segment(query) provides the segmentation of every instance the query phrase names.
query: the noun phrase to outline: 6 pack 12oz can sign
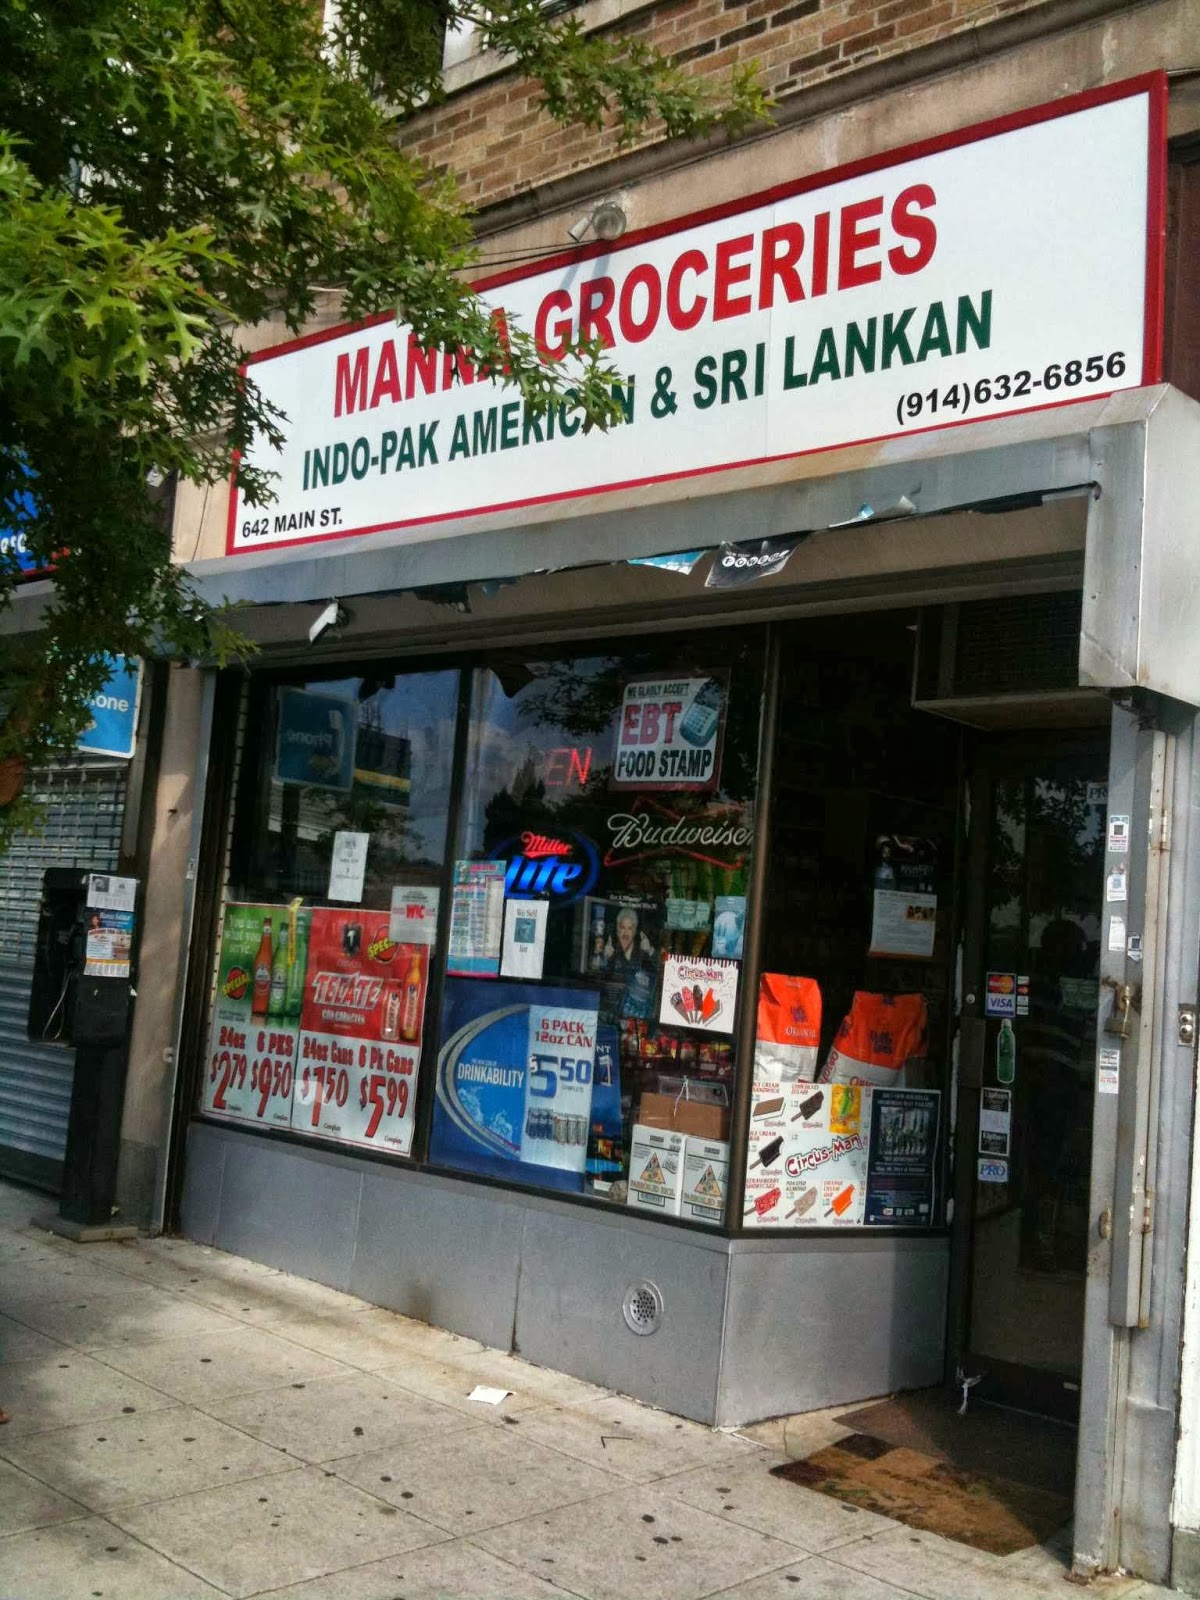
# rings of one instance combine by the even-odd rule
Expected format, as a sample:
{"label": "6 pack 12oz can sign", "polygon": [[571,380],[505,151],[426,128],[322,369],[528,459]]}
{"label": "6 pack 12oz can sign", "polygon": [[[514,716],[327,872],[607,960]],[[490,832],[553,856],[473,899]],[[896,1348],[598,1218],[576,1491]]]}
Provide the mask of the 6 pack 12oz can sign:
{"label": "6 pack 12oz can sign", "polygon": [[278,499],[265,511],[231,495],[228,553],[373,532],[709,472],[1091,397],[1158,380],[1160,366],[1166,77],[1160,74],[1080,95],[794,183],[488,280],[477,287],[501,331],[520,324],[550,358],[564,357],[574,339],[599,341],[614,377],[619,437],[585,428],[568,400],[538,413],[499,374],[477,370],[469,352],[426,349],[390,318],[315,334],[249,357],[246,373],[284,417],[282,449],[258,443],[246,459],[278,475]]}

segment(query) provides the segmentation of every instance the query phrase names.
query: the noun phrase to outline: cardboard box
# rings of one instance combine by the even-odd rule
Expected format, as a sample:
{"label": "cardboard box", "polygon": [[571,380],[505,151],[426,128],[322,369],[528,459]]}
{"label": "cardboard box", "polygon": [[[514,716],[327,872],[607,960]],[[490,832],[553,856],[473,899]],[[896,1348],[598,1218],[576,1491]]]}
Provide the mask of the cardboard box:
{"label": "cardboard box", "polygon": [[636,1124],[632,1131],[628,1187],[628,1203],[631,1207],[653,1211],[660,1215],[679,1216],[683,1176],[683,1163],[685,1136],[676,1131],[655,1129]]}
{"label": "cardboard box", "polygon": [[710,1101],[672,1096],[668,1094],[650,1092],[642,1095],[639,1107],[639,1122],[643,1127],[667,1130],[710,1141],[720,1141],[728,1137],[729,1107]]}
{"label": "cardboard box", "polygon": [[712,1141],[688,1137],[685,1143],[680,1211],[680,1217],[719,1226],[725,1219],[728,1191],[729,1144],[725,1141]]}

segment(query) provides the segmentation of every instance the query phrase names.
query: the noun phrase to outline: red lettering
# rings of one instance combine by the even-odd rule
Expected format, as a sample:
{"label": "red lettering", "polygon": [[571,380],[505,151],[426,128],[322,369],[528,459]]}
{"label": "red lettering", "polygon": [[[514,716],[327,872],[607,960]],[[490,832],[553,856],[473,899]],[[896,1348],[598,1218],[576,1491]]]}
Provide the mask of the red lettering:
{"label": "red lettering", "polygon": [[460,346],[455,352],[444,352],[442,367],[442,389],[449,389],[456,380],[464,385],[473,383],[477,377],[471,351]]}
{"label": "red lettering", "polygon": [[608,276],[602,276],[582,284],[580,291],[580,339],[587,340],[598,337],[604,348],[610,348],[615,344],[609,319],[613,308],[615,293],[614,281]]}
{"label": "red lettering", "polygon": [[[535,338],[539,352],[547,360],[563,359],[570,343],[572,325],[570,315],[572,298],[566,290],[558,289],[552,291],[543,298],[537,310],[535,321]],[[553,323],[552,328],[547,325],[553,312],[567,313]],[[554,337],[552,342],[548,334],[552,332]]]}
{"label": "red lettering", "polygon": [[425,350],[421,348],[414,334],[410,333],[408,341],[405,380],[405,395],[410,401],[414,395],[418,377],[425,394],[436,393],[437,387],[438,350]]}
{"label": "red lettering", "polygon": [[787,302],[792,303],[804,299],[804,292],[797,267],[804,251],[804,230],[798,223],[785,223],[765,230],[763,234],[759,281],[759,309],[768,309],[773,306],[775,285],[778,279]]}
{"label": "red lettering", "polygon": [[812,242],[812,269],[810,294],[814,297],[822,296],[827,293],[828,281],[829,248],[830,232],[830,216],[828,212],[821,212],[814,218]]}
{"label": "red lettering", "polygon": [[385,397],[395,404],[402,399],[401,381],[396,359],[394,340],[389,339],[384,342],[380,354],[370,401],[370,408],[375,409]]}
{"label": "red lettering", "polygon": [[859,227],[867,219],[881,215],[883,208],[882,196],[851,204],[844,208],[840,216],[838,283],[840,289],[856,287],[880,280],[882,270],[880,261],[858,261],[863,252],[879,246],[881,229]]}
{"label": "red lettering", "polygon": [[337,356],[335,379],[335,416],[364,409],[367,403],[368,375],[368,350],[364,347],[354,352],[352,369],[351,357],[347,352]]}
{"label": "red lettering", "polygon": [[593,748],[589,747],[581,753],[578,748],[571,748],[570,756],[569,776],[582,786],[588,781]]}
{"label": "red lettering", "polygon": [[752,235],[745,235],[717,243],[714,282],[713,320],[723,320],[748,313],[752,307],[752,297],[745,293],[735,296],[730,293],[732,287],[749,281],[753,269],[749,260],[735,263],[734,257],[748,255],[753,248],[754,240]]}
{"label": "red lettering", "polygon": [[[660,315],[662,295],[661,282],[657,269],[648,262],[635,267],[626,277],[621,289],[619,304],[619,324],[623,338],[630,343],[637,343],[646,339],[654,330]],[[642,288],[646,290],[646,309],[642,319],[636,319],[633,308],[633,298],[636,291]]]}
{"label": "red lettering", "polygon": [[642,709],[642,722],[641,743],[645,745],[655,743],[659,737],[660,707],[657,702],[648,702]]}
{"label": "red lettering", "polygon": [[665,743],[670,744],[673,739],[675,720],[683,709],[682,702],[675,701],[664,703],[662,707],[663,716],[666,722]]}
{"label": "red lettering", "polygon": [[568,780],[570,770],[568,749],[564,747],[551,749],[547,753],[544,782],[550,787],[565,787]]}
{"label": "red lettering", "polygon": [[684,274],[689,273],[699,275],[707,270],[708,262],[703,252],[697,249],[684,250],[673,264],[668,277],[667,290],[667,316],[672,327],[679,331],[688,331],[699,323],[707,307],[707,298],[697,293],[688,308],[684,308],[680,297]]}
{"label": "red lettering", "polygon": [[632,702],[625,706],[621,739],[622,745],[636,744],[640,742],[639,727],[641,708]]}
{"label": "red lettering", "polygon": [[914,210],[925,211],[936,205],[936,195],[928,184],[916,184],[907,188],[896,197],[891,210],[891,222],[894,232],[902,238],[911,240],[917,247],[913,253],[896,246],[888,252],[888,261],[893,271],[899,275],[908,275],[920,270],[932,260],[937,240],[936,224],[931,217],[912,214]]}

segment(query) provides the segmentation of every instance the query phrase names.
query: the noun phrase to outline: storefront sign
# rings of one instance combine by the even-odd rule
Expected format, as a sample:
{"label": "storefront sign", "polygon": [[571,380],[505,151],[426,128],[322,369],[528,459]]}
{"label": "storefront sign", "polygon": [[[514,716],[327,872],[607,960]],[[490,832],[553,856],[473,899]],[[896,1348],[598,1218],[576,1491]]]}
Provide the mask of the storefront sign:
{"label": "storefront sign", "polygon": [[141,664],[121,656],[113,658],[110,676],[104,685],[88,702],[92,721],[79,737],[76,748],[81,751],[130,759],[134,751],[141,692]]}
{"label": "storefront sign", "polygon": [[1165,80],[1162,74],[1080,95],[766,192],[607,244],[602,242],[480,284],[484,300],[558,357],[577,336],[600,340],[619,379],[617,437],[584,427],[565,403],[537,416],[504,381],[476,371],[467,353],[426,352],[391,319],[314,334],[248,358],[252,380],[287,419],[282,450],[259,441],[247,459],[279,475],[278,499],[264,510],[231,495],[228,552],[337,538],[702,473],[1061,403],[1156,381],[1160,371]]}
{"label": "storefront sign", "polygon": [[315,909],[312,913],[292,1115],[295,1131],[407,1156],[412,1142],[416,1080],[423,1026],[429,951],[427,945],[398,945],[390,939],[388,914],[358,910]]}
{"label": "storefront sign", "polygon": [[608,846],[602,861],[606,868],[620,867],[641,860],[676,854],[732,871],[742,866],[754,835],[745,808],[709,807],[681,814],[662,804],[647,801],[628,811],[616,811],[607,816]]}
{"label": "storefront sign", "polygon": [[714,789],[718,783],[727,683],[713,676],[640,680],[626,684],[620,713],[611,785],[616,788],[705,792]]}
{"label": "storefront sign", "polygon": [[506,894],[544,895],[561,905],[571,904],[587,896],[595,886],[599,872],[599,857],[593,842],[581,833],[526,831],[496,847],[497,853],[508,858],[505,876]]}

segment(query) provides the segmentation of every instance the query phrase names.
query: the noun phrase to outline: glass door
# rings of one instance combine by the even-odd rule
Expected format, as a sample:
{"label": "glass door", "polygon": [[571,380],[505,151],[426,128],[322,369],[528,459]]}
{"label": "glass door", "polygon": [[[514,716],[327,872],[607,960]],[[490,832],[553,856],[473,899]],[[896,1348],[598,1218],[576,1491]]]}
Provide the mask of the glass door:
{"label": "glass door", "polygon": [[968,1203],[959,1222],[966,1266],[961,1278],[960,1365],[965,1376],[979,1377],[974,1396],[1064,1418],[1077,1417],[1082,1351],[1106,814],[1107,742],[1056,736],[1052,742],[994,740],[981,750],[972,786],[973,839],[964,952],[959,1157],[965,1168],[957,1191]]}

